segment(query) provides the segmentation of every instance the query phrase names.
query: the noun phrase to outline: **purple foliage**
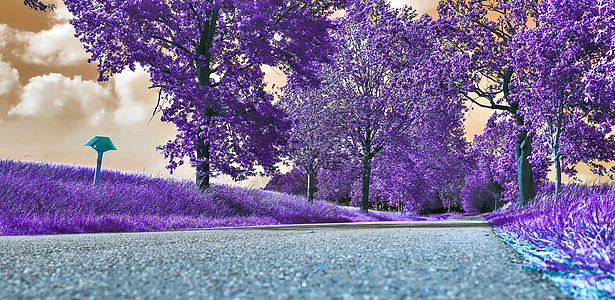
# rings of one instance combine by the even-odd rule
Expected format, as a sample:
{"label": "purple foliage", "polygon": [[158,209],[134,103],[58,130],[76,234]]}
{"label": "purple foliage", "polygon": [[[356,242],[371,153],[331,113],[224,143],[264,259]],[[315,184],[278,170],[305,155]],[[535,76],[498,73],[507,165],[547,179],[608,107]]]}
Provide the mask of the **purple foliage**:
{"label": "purple foliage", "polygon": [[497,208],[500,201],[501,193],[501,188],[498,184],[488,172],[482,172],[477,170],[465,176],[465,183],[461,191],[461,198],[463,199],[461,205],[464,211],[469,212],[482,213],[492,211]]}
{"label": "purple foliage", "polygon": [[209,192],[201,193],[193,182],[151,177],[146,175],[125,173],[107,170],[101,171],[101,179],[97,188],[92,185],[93,168],[74,166],[0,160],[0,235],[143,231],[271,224],[403,220],[408,218],[398,215],[360,214],[323,201],[308,203],[301,197],[272,192],[222,185],[213,185]]}
{"label": "purple foliage", "polygon": [[168,169],[173,170],[187,160],[197,171],[197,181],[202,189],[208,188],[210,176],[226,174],[238,180],[257,174],[274,174],[284,141],[284,134],[289,127],[281,110],[272,103],[274,97],[265,90],[264,73],[261,67],[265,65],[277,67],[287,74],[294,74],[308,82],[314,81],[311,63],[315,61],[325,61],[331,48],[326,30],[333,26],[328,16],[345,1],[317,1],[225,0],[203,1],[196,0],[174,1],[155,0],[141,1],[110,0],[104,1],[77,0],[64,0],[65,4],[74,17],[70,22],[93,61],[98,62],[99,80],[107,80],[113,75],[140,65],[149,73],[152,86],[160,89],[159,108],[162,112],[161,121],[174,123],[178,131],[175,139],[158,148],[169,161]]}
{"label": "purple foliage", "polygon": [[[485,127],[484,132],[474,138],[468,156],[474,171],[466,177],[466,181],[472,186],[467,189],[476,188],[480,185],[478,181],[487,182],[493,180],[496,186],[501,188],[501,202],[516,202],[519,194],[517,161],[515,157],[515,141],[518,130],[518,126],[513,119],[505,114],[492,114]],[[544,190],[547,185],[547,174],[550,162],[541,136],[535,136],[532,145],[533,152],[529,159],[532,169],[533,186],[539,191]],[[467,202],[471,206],[481,206],[472,199],[464,198],[463,202]],[[469,197],[474,195],[466,193]],[[482,199],[474,198],[479,201]]]}
{"label": "purple foliage", "polygon": [[[350,1],[344,17],[336,19],[337,29],[330,32],[336,48],[328,63],[321,64],[316,74],[322,82],[318,88],[306,87],[291,80],[283,92],[287,95],[281,98],[294,122],[291,143],[296,145],[289,151],[293,163],[304,168],[309,173],[318,164],[322,168],[335,170],[320,176],[342,176],[331,182],[319,178],[320,182],[329,187],[318,187],[327,198],[345,198],[347,193],[352,199],[352,204],[360,203],[362,211],[367,211],[369,207],[405,205],[407,211],[427,212],[434,206],[442,206],[438,193],[444,185],[462,176],[454,163],[465,150],[466,144],[463,135],[464,108],[457,86],[468,80],[465,70],[459,63],[458,55],[440,49],[432,27],[432,20],[426,15],[421,17],[410,7],[394,8],[386,0]],[[344,170],[341,164],[347,165],[355,170]],[[351,176],[353,181],[342,182]]]}
{"label": "purple foliage", "polygon": [[295,168],[290,171],[286,173],[282,174],[276,174],[267,184],[264,188],[266,190],[279,192],[287,194],[296,195],[307,195],[307,177],[306,172],[299,168]]}
{"label": "purple foliage", "polygon": [[325,169],[321,169],[318,174],[317,192],[315,194],[316,198],[339,204],[349,205],[351,201],[352,184],[360,179],[360,174],[356,171],[348,167],[345,167]]}
{"label": "purple foliage", "polygon": [[510,206],[487,215],[488,222],[499,231],[505,234],[516,249],[522,253],[533,267],[560,276],[569,284],[576,284],[577,292],[595,289],[607,297],[615,297],[615,185],[594,186],[570,185],[564,186],[558,198],[551,193],[542,193],[526,207],[521,209],[514,206]]}
{"label": "purple foliage", "polygon": [[43,2],[36,0],[24,0],[23,2],[25,6],[29,7],[29,8],[34,10],[46,12],[47,11],[52,11],[57,7],[53,4],[43,3]]}
{"label": "purple foliage", "polygon": [[584,161],[593,172],[603,176],[607,169],[599,162],[612,162],[615,151],[615,141],[611,135],[612,125],[615,121],[615,93],[605,93],[598,99],[588,93],[583,79],[600,58],[608,52],[608,47],[595,40],[602,30],[604,23],[599,21],[599,11],[594,9],[598,1],[594,0],[583,1],[567,0],[559,1],[543,1],[538,4],[538,12],[535,18],[540,25],[516,36],[512,46],[515,50],[514,66],[520,70],[519,76],[515,79],[522,88],[511,96],[526,104],[523,115],[535,127],[526,129],[544,135],[543,142],[547,145],[555,171],[556,193],[561,183],[561,174],[576,175],[575,165]]}

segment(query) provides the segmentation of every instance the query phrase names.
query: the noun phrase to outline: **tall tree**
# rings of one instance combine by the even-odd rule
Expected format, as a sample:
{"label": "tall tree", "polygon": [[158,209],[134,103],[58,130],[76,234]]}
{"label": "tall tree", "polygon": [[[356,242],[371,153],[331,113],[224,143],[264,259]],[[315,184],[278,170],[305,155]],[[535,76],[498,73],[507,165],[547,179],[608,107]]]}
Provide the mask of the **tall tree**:
{"label": "tall tree", "polygon": [[515,146],[515,155],[517,167],[518,195],[518,203],[521,207],[534,197],[534,181],[532,177],[532,166],[529,159],[532,153],[532,134],[528,130],[531,126],[521,112],[526,107],[519,99],[511,97],[515,87],[512,83],[517,71],[513,61],[513,54],[510,50],[510,45],[514,37],[528,29],[536,12],[537,0],[442,0],[438,7],[440,29],[443,35],[449,37],[446,41],[446,45],[455,47],[459,51],[471,54],[468,64],[473,70],[476,77],[475,85],[470,88],[459,88],[470,102],[477,106],[498,111],[504,111],[510,114],[517,124]]}
{"label": "tall tree", "polygon": [[[414,132],[421,132],[420,128],[428,126],[430,118],[445,111],[461,111],[460,107],[452,104],[458,97],[444,97],[437,88],[433,91],[417,78],[429,78],[433,74],[440,74],[431,62],[431,58],[436,55],[437,47],[430,30],[430,19],[427,15],[419,19],[416,13],[411,7],[393,8],[385,0],[354,1],[346,11],[346,16],[339,20],[339,30],[332,34],[336,40],[337,50],[332,57],[332,62],[320,72],[331,91],[344,126],[341,132],[348,142],[351,153],[361,162],[361,210],[367,212],[370,200],[370,185],[374,160],[398,138]],[[446,80],[437,79],[434,85],[445,84]],[[412,137],[422,138],[416,135]]]}
{"label": "tall tree", "polygon": [[524,112],[526,119],[531,119],[537,130],[546,136],[546,140],[551,152],[555,175],[555,191],[557,195],[561,187],[562,163],[565,172],[571,175],[576,174],[575,165],[580,162],[587,162],[597,174],[603,175],[604,169],[597,161],[610,162],[615,154],[615,142],[610,134],[615,121],[613,112],[615,100],[612,94],[602,93],[603,98],[587,97],[583,78],[591,69],[593,64],[605,54],[605,48],[596,42],[596,36],[601,26],[593,16],[597,11],[593,9],[598,1],[592,0],[579,1],[564,0],[560,1],[542,1],[539,5],[539,12],[536,17],[539,25],[517,36],[513,42],[515,57],[515,65],[519,70],[519,85],[523,86],[518,95],[520,101],[527,102],[527,108]]}
{"label": "tall tree", "polygon": [[[517,163],[514,152],[517,124],[510,114],[503,112],[494,114],[488,119],[483,132],[479,135],[475,135],[468,153],[468,162],[473,170],[466,178],[466,186],[465,191],[462,195],[464,207],[480,207],[485,199],[478,198],[474,192],[481,193],[486,192],[487,194],[498,191],[500,199],[503,203],[517,202],[518,196]],[[537,191],[548,189],[547,174],[550,163],[548,156],[548,150],[545,146],[543,135],[535,135],[534,140],[535,144],[531,158],[533,183]],[[489,191],[477,191],[476,188],[483,188]],[[490,206],[495,203],[486,203]]]}
{"label": "tall tree", "polygon": [[[381,194],[387,198],[389,206],[403,206],[403,210],[421,213],[432,211],[442,205],[441,201],[447,201],[451,199],[442,199],[447,189],[462,180],[466,169],[464,156],[468,146],[464,136],[464,128],[463,124],[465,109],[462,97],[456,88],[470,82],[464,63],[464,54],[451,53],[450,49],[438,49],[434,41],[430,53],[423,58],[418,66],[407,73],[404,90],[421,99],[421,105],[411,127],[391,138],[389,146],[385,148],[374,168],[374,177],[386,187]],[[426,29],[422,36],[429,36],[432,31]]]}
{"label": "tall tree", "polygon": [[307,178],[306,196],[309,202],[313,202],[316,182],[316,171],[320,168],[338,162],[343,154],[342,144],[338,135],[341,124],[336,107],[333,102],[333,96],[325,87],[327,83],[323,82],[321,86],[306,85],[290,77],[287,84],[282,90],[280,97],[280,105],[288,115],[293,124],[288,134],[289,138],[286,154],[294,166],[302,168],[306,172]]}
{"label": "tall tree", "polygon": [[283,134],[288,127],[281,110],[272,104],[273,96],[264,91],[262,65],[275,66],[287,73],[298,73],[308,82],[314,81],[310,65],[314,61],[324,61],[330,48],[326,31],[332,25],[328,17],[335,9],[343,4],[344,0],[261,0],[257,1],[227,0],[202,1],[198,0],[175,1],[159,0],[65,0],[66,5],[75,18],[70,21],[88,52],[92,55],[90,61],[98,62],[99,80],[105,80],[126,68],[134,69],[138,63],[149,72],[153,86],[160,89],[162,100],[169,99],[162,107],[162,120],[174,123],[179,131],[176,138],[159,148],[169,160],[168,168],[172,170],[183,163],[186,156],[197,171],[196,182],[202,190],[209,187],[210,176],[225,173],[238,180],[257,173],[260,165],[265,172],[273,172],[283,141]]}

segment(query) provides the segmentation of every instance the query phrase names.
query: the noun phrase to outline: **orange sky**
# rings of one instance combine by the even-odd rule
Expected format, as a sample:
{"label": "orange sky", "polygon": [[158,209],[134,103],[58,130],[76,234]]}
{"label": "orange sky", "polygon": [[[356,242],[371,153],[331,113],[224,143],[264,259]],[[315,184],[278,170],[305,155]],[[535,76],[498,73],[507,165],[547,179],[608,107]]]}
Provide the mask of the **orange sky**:
{"label": "orange sky", "polygon": [[[157,93],[148,89],[148,75],[140,70],[118,74],[111,81],[102,83],[96,82],[97,73],[95,65],[85,62],[88,57],[77,39],[73,37],[74,31],[66,21],[71,17],[60,3],[58,10],[47,14],[28,10],[21,0],[3,0],[0,12],[0,158],[41,161],[86,165],[95,165],[96,151],[82,145],[95,135],[109,136],[119,150],[105,153],[102,167],[168,176],[165,159],[154,148],[172,138],[175,133],[174,125],[161,123],[158,116],[148,123],[156,100]],[[466,124],[469,137],[480,132],[490,112],[476,109],[469,114]],[[419,0],[390,0],[395,5],[410,4],[421,13],[427,12],[434,17],[437,1]],[[179,169],[173,176],[192,179],[194,171],[185,166]],[[280,85],[284,78],[274,72],[268,72],[267,81]],[[246,181],[242,184],[259,187],[267,181],[262,177]],[[227,178],[217,178],[218,182],[230,182]]]}

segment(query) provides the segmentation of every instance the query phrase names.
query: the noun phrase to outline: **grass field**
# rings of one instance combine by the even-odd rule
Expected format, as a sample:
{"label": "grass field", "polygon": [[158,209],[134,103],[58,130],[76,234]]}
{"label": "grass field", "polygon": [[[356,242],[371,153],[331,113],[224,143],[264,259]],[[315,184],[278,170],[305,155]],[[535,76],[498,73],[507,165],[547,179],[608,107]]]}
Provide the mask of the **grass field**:
{"label": "grass field", "polygon": [[199,192],[193,182],[153,177],[141,174],[102,170],[100,183],[96,188],[92,184],[94,169],[80,166],[0,160],[0,235],[12,235],[145,231],[275,224],[345,222],[404,220],[445,218],[447,216],[419,217],[405,216],[395,213],[372,212],[366,215],[351,209],[346,209],[327,202],[319,201],[308,203],[304,197],[226,185],[214,185],[205,193]]}

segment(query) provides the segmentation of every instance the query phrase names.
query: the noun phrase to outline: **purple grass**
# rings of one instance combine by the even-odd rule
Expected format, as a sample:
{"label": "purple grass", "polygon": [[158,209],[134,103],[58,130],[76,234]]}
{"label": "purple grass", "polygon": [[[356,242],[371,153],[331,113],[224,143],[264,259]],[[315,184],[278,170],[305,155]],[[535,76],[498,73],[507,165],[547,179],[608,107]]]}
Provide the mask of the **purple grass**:
{"label": "purple grass", "polygon": [[511,206],[486,215],[489,223],[527,259],[531,267],[547,272],[556,282],[569,289],[573,295],[585,298],[615,297],[615,186],[590,186],[570,185],[564,187],[559,197],[548,194],[540,195],[526,207],[521,209]]}
{"label": "purple grass", "polygon": [[48,234],[145,231],[280,224],[409,220],[414,218],[394,213],[374,213],[364,214],[322,201],[308,203],[304,197],[225,185],[213,185],[210,191],[202,194],[191,181],[159,178],[138,174],[105,170],[101,171],[101,179],[97,187],[92,186],[93,168],[67,165],[0,160],[0,235]]}

